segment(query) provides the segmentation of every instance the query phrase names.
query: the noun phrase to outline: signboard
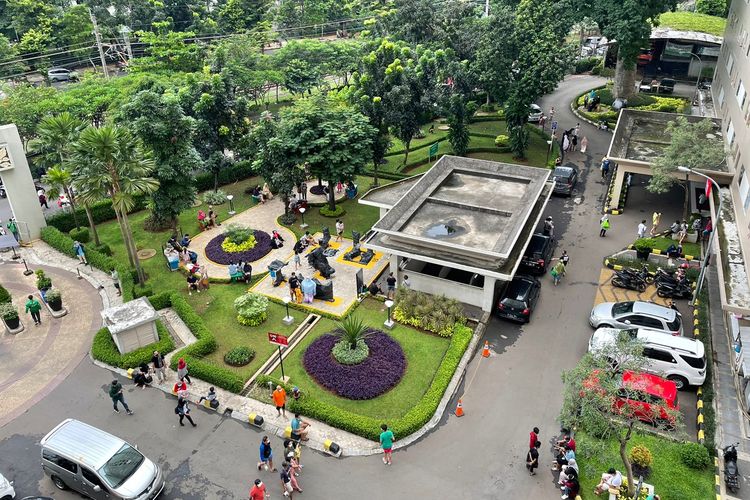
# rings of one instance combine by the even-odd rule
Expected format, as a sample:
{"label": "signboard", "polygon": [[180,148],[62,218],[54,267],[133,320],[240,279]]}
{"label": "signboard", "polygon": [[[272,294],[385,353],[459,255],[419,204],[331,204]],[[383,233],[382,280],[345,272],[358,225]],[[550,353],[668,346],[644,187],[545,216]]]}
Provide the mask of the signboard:
{"label": "signboard", "polygon": [[439,142],[437,142],[430,146],[429,151],[429,156],[431,157],[437,155],[439,147]]}
{"label": "signboard", "polygon": [[551,125],[551,129],[554,131],[556,130],[558,126],[558,122],[556,121],[552,121]]}
{"label": "signboard", "polygon": [[268,332],[268,339],[270,343],[285,347],[288,346],[288,337],[283,335],[271,332]]}

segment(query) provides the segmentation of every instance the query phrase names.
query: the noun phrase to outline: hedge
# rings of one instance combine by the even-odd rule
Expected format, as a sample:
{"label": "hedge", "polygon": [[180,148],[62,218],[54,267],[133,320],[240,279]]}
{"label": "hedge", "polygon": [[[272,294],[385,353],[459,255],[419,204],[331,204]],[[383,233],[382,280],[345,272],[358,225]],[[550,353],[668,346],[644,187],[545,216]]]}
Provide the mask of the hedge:
{"label": "hedge", "polygon": [[[239,161],[228,167],[221,170],[218,176],[219,186],[230,184],[251,177],[255,175],[250,161],[244,160]],[[195,186],[198,191],[206,191],[214,189],[214,174],[206,171],[195,176]]]}
{"label": "hedge", "polygon": [[172,338],[165,326],[157,319],[156,325],[159,336],[159,341],[125,354],[120,353],[107,327],[100,329],[96,334],[92,346],[92,356],[96,359],[110,365],[125,369],[138,367],[142,363],[150,363],[154,351],[157,350],[164,355],[174,350],[175,346]]}
{"label": "hedge", "polygon": [[[112,269],[116,269],[119,275],[122,286],[123,301],[126,302],[133,299],[133,271],[126,265],[119,263],[113,258],[106,255],[95,250],[90,246],[86,246],[85,251],[88,262],[91,266],[95,267],[109,274]],[[74,241],[68,236],[55,227],[47,226],[41,230],[41,239],[58,251],[73,258],[78,259],[73,248]]]}
{"label": "hedge", "polygon": [[[388,421],[390,427],[396,437],[401,439],[419,430],[432,418],[471,340],[473,333],[470,327],[456,325],[447,351],[436,372],[432,382],[422,399],[403,416],[397,419]],[[377,442],[381,431],[380,426],[384,420],[360,415],[317,400],[307,394],[303,391],[299,400],[290,399],[287,403],[291,412],[297,412],[316,419],[338,428]],[[261,375],[255,381],[261,387],[267,387],[270,381],[273,385],[281,385],[290,394],[291,386],[269,376]]]}
{"label": "hedge", "polygon": [[[67,233],[76,227],[71,210],[59,211],[46,218],[47,224],[56,228],[65,233]],[[92,213],[94,224],[98,224],[109,221],[116,218],[116,216],[110,200],[104,200],[93,204],[89,207]],[[88,227],[88,220],[85,211],[83,207],[76,207],[76,214],[80,227]],[[130,212],[130,213],[145,209],[148,200],[147,196],[135,196],[135,207]]]}
{"label": "hedge", "polygon": [[213,334],[207,328],[203,320],[180,294],[173,293],[170,298],[172,308],[196,337],[198,341],[178,351],[172,358],[170,365],[175,371],[179,358],[184,358],[188,366],[191,375],[211,384],[238,394],[244,387],[244,379],[234,372],[230,370],[202,360],[203,357],[214,352],[218,346]]}
{"label": "hedge", "polygon": [[161,292],[161,293],[149,296],[148,299],[152,306],[157,310],[163,309],[171,306],[171,296],[173,292]]}
{"label": "hedge", "polygon": [[1,285],[0,286],[0,304],[5,303],[10,303],[12,302],[12,298],[9,292]]}

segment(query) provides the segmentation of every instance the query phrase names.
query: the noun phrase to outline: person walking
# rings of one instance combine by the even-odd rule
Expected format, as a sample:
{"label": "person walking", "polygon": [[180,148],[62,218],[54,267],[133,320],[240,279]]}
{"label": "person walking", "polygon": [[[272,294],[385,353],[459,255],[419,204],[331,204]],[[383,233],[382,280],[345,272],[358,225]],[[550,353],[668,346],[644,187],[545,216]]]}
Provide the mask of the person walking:
{"label": "person walking", "polygon": [[177,371],[178,379],[186,381],[188,384],[192,384],[191,380],[189,376],[189,371],[184,358],[179,358],[177,367]]}
{"label": "person walking", "polygon": [[655,211],[652,215],[652,226],[650,231],[650,235],[652,236],[656,236],[661,217],[661,212],[657,212]]}
{"label": "person walking", "polygon": [[47,198],[43,191],[39,190],[38,198],[40,205],[46,209],[49,209],[48,202]]}
{"label": "person walking", "polygon": [[288,280],[290,296],[292,302],[298,302],[297,297],[297,290],[300,285],[299,280],[295,272],[292,272]]}
{"label": "person walking", "polygon": [[12,234],[18,243],[19,240],[20,242],[20,235],[19,233],[17,224],[14,218],[11,218],[7,224],[8,231],[9,230]]}
{"label": "person walking", "polygon": [[285,407],[287,395],[285,389],[278,384],[272,395],[273,400],[279,417],[283,416],[285,419]]}
{"label": "person walking", "polygon": [[550,238],[554,237],[554,225],[553,220],[551,216],[549,216],[545,219],[543,227],[543,233],[545,236],[549,236]]}
{"label": "person walking", "polygon": [[87,265],[87,259],[86,259],[84,246],[78,241],[74,241],[74,243],[73,248],[76,255],[79,259],[80,263]]}
{"label": "person walking", "polygon": [[391,300],[395,297],[396,287],[397,280],[393,272],[390,272],[386,279],[387,289],[387,298]]}
{"label": "person walking", "polygon": [[553,268],[551,272],[552,277],[554,285],[557,286],[562,278],[565,274],[565,269],[566,271],[565,265],[562,261],[558,259],[558,261]]}
{"label": "person walking", "polygon": [[279,473],[282,487],[283,496],[292,499],[294,490],[291,480],[291,473],[290,464],[285,461],[282,463],[282,467]]}
{"label": "person walking", "polygon": [[538,436],[540,432],[540,431],[538,427],[534,427],[530,433],[529,434],[529,449],[534,448],[535,443],[538,441]]}
{"label": "person walking", "polygon": [[588,145],[588,140],[586,136],[584,136],[581,141],[581,150],[580,148],[581,153],[586,153]]}
{"label": "person walking", "polygon": [[602,178],[607,178],[609,171],[611,163],[609,159],[605,156],[602,160],[600,168]]}
{"label": "person walking", "polygon": [[125,401],[123,393],[123,388],[119,381],[115,379],[111,383],[109,389],[109,395],[113,402],[114,413],[119,413],[118,402],[122,404],[126,411],[127,415],[134,415]]}
{"label": "person walking", "polygon": [[530,476],[536,475],[535,471],[539,465],[539,449],[541,446],[541,442],[537,440],[529,450],[527,453],[526,462],[526,466]]}
{"label": "person walking", "polygon": [[164,357],[158,350],[154,350],[151,361],[155,374],[158,379],[160,383],[166,381],[166,365]]}
{"label": "person walking", "polygon": [[265,500],[267,495],[266,492],[266,487],[264,483],[260,479],[256,479],[252,487],[249,492],[249,500]]}
{"label": "person walking", "polygon": [[645,238],[647,230],[646,219],[643,219],[639,224],[637,230],[637,237],[640,239]]}
{"label": "person walking", "polygon": [[569,254],[568,256],[567,251],[563,250],[561,257],[560,255],[560,260],[563,264],[566,268],[570,259]]}
{"label": "person walking", "polygon": [[260,461],[257,465],[257,469],[265,468],[265,470],[271,470],[271,472],[277,472],[277,470],[273,465],[273,454],[271,445],[269,437],[267,435],[263,437],[259,449],[259,455]]}
{"label": "person walking", "polygon": [[392,452],[393,442],[396,440],[393,433],[388,427],[385,423],[381,425],[381,433],[379,437],[379,440],[384,453],[383,459],[383,463],[388,466],[392,465]]}
{"label": "person walking", "polygon": [[337,236],[335,241],[341,242],[342,240],[343,235],[344,231],[344,224],[342,220],[341,219],[337,219],[335,225]]}
{"label": "person walking", "polygon": [[607,213],[600,220],[600,231],[599,236],[601,237],[605,237],[607,231],[610,227],[610,224]]}
{"label": "person walking", "polygon": [[181,393],[178,397],[177,405],[175,409],[175,413],[179,415],[179,422],[180,426],[184,426],[183,419],[187,418],[190,423],[194,428],[198,425],[192,420],[190,413],[189,402]]}
{"label": "person walking", "polygon": [[30,294],[27,301],[25,305],[25,309],[26,313],[30,313],[35,325],[41,325],[41,318],[40,314],[41,306],[40,301],[36,300],[34,296]]}
{"label": "person walking", "polygon": [[292,486],[295,491],[302,493],[303,491],[299,484],[298,477],[301,471],[301,467],[296,460],[294,451],[286,451],[286,462],[289,463],[289,474]]}

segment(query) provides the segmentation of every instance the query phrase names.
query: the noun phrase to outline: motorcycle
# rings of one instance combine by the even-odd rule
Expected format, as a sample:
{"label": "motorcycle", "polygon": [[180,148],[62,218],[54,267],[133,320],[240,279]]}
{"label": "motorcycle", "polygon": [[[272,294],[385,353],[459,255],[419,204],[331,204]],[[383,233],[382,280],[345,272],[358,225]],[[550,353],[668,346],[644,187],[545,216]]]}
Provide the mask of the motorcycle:
{"label": "motorcycle", "polygon": [[647,287],[647,283],[641,277],[637,277],[627,273],[617,272],[615,276],[612,279],[612,284],[618,287],[627,289],[634,290],[641,292],[645,291]]}
{"label": "motorcycle", "polygon": [[739,472],[737,464],[737,454],[736,447],[739,443],[729,445],[723,449],[724,465],[725,466],[724,473],[724,477],[727,488],[733,493],[735,493],[740,489]]}
{"label": "motorcycle", "polygon": [[692,288],[685,283],[672,284],[660,283],[657,287],[657,296],[664,298],[675,298],[679,299],[684,298],[688,298],[692,296]]}
{"label": "motorcycle", "polygon": [[641,270],[637,270],[634,268],[626,268],[618,272],[620,274],[624,274],[636,279],[641,279],[648,284],[654,283],[654,277],[649,271],[648,266],[644,265]]}

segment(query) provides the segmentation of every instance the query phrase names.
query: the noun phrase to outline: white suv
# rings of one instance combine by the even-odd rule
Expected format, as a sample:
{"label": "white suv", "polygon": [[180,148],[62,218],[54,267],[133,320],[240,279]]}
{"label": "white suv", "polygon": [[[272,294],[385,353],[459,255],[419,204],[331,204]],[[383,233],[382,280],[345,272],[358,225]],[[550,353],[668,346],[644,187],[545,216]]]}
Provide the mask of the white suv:
{"label": "white suv", "polygon": [[665,332],[680,337],[683,333],[681,316],[678,311],[651,302],[639,301],[625,301],[623,302],[605,302],[597,305],[593,308],[589,320],[590,325],[595,328],[602,327],[610,327],[623,329],[634,328],[646,328]]}
{"label": "white suv", "polygon": [[648,360],[648,364],[643,370],[661,376],[674,382],[678,390],[684,389],[688,386],[699,386],[704,383],[706,376],[706,362],[704,346],[700,340],[674,336],[667,333],[646,329],[622,329],[602,327],[596,330],[589,341],[589,352],[593,353],[617,342],[618,338],[637,340],[643,344],[643,355]]}
{"label": "white suv", "polygon": [[8,480],[0,473],[0,499],[14,499],[16,495],[13,486],[13,482]]}

